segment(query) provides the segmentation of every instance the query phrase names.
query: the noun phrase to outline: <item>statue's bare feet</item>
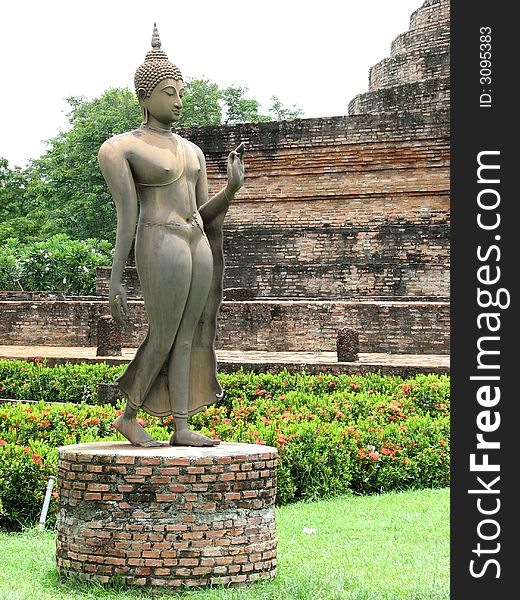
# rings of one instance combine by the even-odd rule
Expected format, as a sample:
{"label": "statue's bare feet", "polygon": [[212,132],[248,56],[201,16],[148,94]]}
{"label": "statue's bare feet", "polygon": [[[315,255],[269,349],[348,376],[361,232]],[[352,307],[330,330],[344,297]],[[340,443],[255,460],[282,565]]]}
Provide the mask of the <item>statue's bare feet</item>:
{"label": "statue's bare feet", "polygon": [[210,446],[214,446],[220,444],[220,440],[213,439],[199,433],[194,432],[188,429],[182,429],[182,430],[174,432],[170,439],[170,445],[191,446],[201,447]]}
{"label": "statue's bare feet", "polygon": [[132,443],[133,445],[143,447],[157,447],[162,445],[161,443],[153,439],[136,420],[135,418],[131,419],[127,418],[123,415],[121,415],[112,423],[112,427],[118,431]]}

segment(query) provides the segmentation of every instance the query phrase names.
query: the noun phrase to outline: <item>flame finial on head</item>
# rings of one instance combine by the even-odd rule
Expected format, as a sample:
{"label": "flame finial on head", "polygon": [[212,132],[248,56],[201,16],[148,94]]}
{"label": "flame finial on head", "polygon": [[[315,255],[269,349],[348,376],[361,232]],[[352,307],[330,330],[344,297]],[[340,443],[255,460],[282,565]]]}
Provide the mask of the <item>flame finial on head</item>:
{"label": "flame finial on head", "polygon": [[156,48],[160,49],[161,47],[161,43],[156,24],[154,21],[154,26],[152,35],[152,39],[151,44],[152,48]]}
{"label": "flame finial on head", "polygon": [[149,97],[157,84],[164,79],[170,78],[176,80],[183,80],[182,75],[178,67],[169,61],[167,55],[161,48],[161,42],[155,22],[154,25],[151,44],[152,48],[147,53],[143,64],[139,66],[134,76],[135,91],[139,96],[139,90],[144,90],[144,97]]}

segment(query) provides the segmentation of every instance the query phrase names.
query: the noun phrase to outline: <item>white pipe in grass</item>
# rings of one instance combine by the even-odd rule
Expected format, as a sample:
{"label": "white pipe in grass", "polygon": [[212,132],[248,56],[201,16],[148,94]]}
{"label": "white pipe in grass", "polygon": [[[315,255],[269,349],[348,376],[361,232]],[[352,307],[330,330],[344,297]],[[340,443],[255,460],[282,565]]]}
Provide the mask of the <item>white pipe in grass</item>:
{"label": "white pipe in grass", "polygon": [[39,521],[39,529],[42,530],[44,529],[51,497],[52,492],[56,478],[55,476],[50,476],[48,481],[46,493]]}

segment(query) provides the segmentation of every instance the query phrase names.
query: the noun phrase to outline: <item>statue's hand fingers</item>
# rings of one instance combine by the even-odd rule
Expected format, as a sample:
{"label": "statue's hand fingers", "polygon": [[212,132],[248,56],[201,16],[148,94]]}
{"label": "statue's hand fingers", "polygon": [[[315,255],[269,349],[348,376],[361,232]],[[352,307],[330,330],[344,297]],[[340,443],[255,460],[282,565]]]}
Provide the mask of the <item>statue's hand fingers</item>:
{"label": "statue's hand fingers", "polygon": [[129,313],[128,305],[126,297],[122,297],[124,298],[121,298],[121,313],[124,317],[128,317]]}
{"label": "statue's hand fingers", "polygon": [[121,313],[115,309],[111,311],[111,313],[112,317],[117,324],[122,327],[123,325],[124,327],[124,322],[122,318]]}
{"label": "statue's hand fingers", "polygon": [[228,171],[229,173],[229,169],[232,169],[234,165],[236,160],[237,154],[235,151],[233,151],[229,153],[227,163]]}
{"label": "statue's hand fingers", "polygon": [[124,304],[120,295],[116,295],[111,305],[111,312],[112,316],[118,325],[124,326],[124,321],[123,316],[127,315],[126,299]]}

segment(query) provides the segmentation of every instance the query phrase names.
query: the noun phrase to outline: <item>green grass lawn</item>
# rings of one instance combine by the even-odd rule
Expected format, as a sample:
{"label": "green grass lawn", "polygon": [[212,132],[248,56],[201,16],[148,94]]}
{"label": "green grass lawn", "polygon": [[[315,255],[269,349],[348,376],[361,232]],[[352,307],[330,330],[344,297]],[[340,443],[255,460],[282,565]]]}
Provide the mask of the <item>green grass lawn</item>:
{"label": "green grass lawn", "polygon": [[[364,497],[344,497],[310,503],[293,504],[277,509],[278,555],[278,575],[273,582],[240,588],[187,591],[176,596],[193,600],[318,600],[447,600],[449,596],[449,489],[406,492]],[[99,585],[74,582],[60,583],[55,566],[55,537],[53,533],[30,530],[20,534],[0,533],[0,600],[40,600],[103,599],[132,600],[150,598],[171,598],[172,595],[153,595],[126,589],[106,589]],[[302,533],[304,527],[317,529],[315,534]]]}

